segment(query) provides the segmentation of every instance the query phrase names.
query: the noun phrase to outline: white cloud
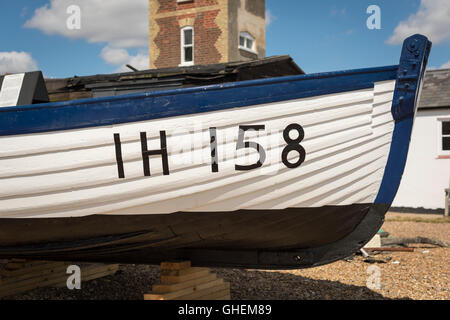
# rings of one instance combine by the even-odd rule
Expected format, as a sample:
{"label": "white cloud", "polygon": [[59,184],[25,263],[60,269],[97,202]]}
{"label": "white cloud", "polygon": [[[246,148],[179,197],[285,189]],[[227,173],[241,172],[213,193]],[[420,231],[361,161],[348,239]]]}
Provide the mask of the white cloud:
{"label": "white cloud", "polygon": [[267,27],[274,21],[276,20],[276,17],[272,14],[270,10],[266,10],[265,14],[266,26]]}
{"label": "white cloud", "polygon": [[[148,45],[149,20],[148,17],[148,0],[110,0],[106,1],[102,0],[51,0],[50,3],[43,6],[35,10],[33,17],[25,23],[25,27],[38,29],[50,35],[60,35],[74,39],[84,39],[92,43],[107,43],[116,47],[142,47]],[[74,4],[81,8],[81,28],[73,30],[67,27],[67,21],[71,15],[67,13],[67,8]]]}
{"label": "white cloud", "polygon": [[449,69],[450,67],[450,61],[449,61],[445,63],[441,66],[440,67],[430,66],[427,67],[427,70],[434,70],[445,69]]}
{"label": "white cloud", "polygon": [[29,53],[12,51],[13,52],[0,52],[0,74],[9,73],[17,73],[33,71],[37,70],[38,67],[36,62]]}
{"label": "white cloud", "polygon": [[108,47],[103,48],[100,55],[106,62],[112,65],[116,65],[125,64],[129,61],[130,57],[130,56],[127,50],[119,48],[113,48],[106,46]]}
{"label": "white cloud", "polygon": [[449,61],[445,63],[439,68],[442,69],[449,69],[450,67],[450,61]]}
{"label": "white cloud", "polygon": [[438,44],[442,42],[450,41],[450,0],[421,0],[421,4],[418,12],[410,16],[406,21],[402,21],[398,24],[390,38],[388,39],[387,43],[392,44],[401,44],[407,37],[417,33],[423,34],[430,38],[430,39],[434,44]]}
{"label": "white cloud", "polygon": [[126,67],[126,64],[129,64],[135,68],[139,70],[144,70],[149,68],[149,56],[143,53],[139,53],[135,56],[130,55],[126,49],[120,48],[114,48],[107,46],[102,50],[100,55],[107,63],[118,67],[114,72],[121,72],[132,71]]}
{"label": "white cloud", "polygon": [[[136,48],[143,51],[148,51],[149,33],[148,0],[63,0],[50,0],[49,3],[35,10],[33,17],[25,23],[24,27],[38,29],[49,35],[60,35],[72,39],[81,39],[91,43],[105,43],[106,47],[102,51],[100,55],[107,63],[116,66],[121,66],[116,70],[123,71],[128,70],[124,64],[129,64],[139,69],[149,69],[149,55],[141,54],[133,56],[128,53],[127,49]],[[67,9],[72,5],[80,6],[80,29],[67,28],[67,21],[73,13],[67,13]]]}
{"label": "white cloud", "polygon": [[[130,56],[130,60],[126,63],[128,64],[139,70],[144,70],[149,68],[149,56],[141,53],[140,53],[135,56]],[[127,65],[123,65],[117,69],[117,72],[122,72],[131,71],[130,69],[125,66]]]}

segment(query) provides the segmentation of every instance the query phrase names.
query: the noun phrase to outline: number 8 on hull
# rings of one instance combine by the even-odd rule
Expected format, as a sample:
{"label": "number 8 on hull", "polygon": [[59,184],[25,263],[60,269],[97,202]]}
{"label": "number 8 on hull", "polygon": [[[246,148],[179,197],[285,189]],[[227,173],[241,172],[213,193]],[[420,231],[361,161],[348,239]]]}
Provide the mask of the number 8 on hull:
{"label": "number 8 on hull", "polygon": [[329,263],[350,255],[368,242],[379,229],[398,189],[406,161],[418,99],[431,44],[424,36],[415,35],[405,40],[399,65],[383,67],[267,79],[121,96],[0,108],[0,258],[18,258],[101,262],[154,263],[174,259],[189,259],[193,265],[256,268],[304,268]]}

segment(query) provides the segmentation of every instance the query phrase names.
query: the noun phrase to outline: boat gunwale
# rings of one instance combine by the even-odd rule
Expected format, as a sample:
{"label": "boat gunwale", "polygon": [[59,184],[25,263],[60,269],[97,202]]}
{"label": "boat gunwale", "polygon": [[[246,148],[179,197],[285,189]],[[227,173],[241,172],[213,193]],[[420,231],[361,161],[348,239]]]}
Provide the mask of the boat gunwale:
{"label": "boat gunwale", "polygon": [[0,108],[0,113],[32,110],[61,107],[67,107],[80,104],[90,104],[115,101],[140,99],[142,98],[166,96],[180,94],[212,91],[223,90],[233,88],[239,88],[256,86],[270,84],[279,84],[289,82],[308,80],[316,80],[344,76],[349,76],[361,74],[365,74],[378,73],[398,70],[399,65],[386,66],[367,68],[355,69],[318,73],[307,74],[291,76],[285,76],[261,79],[240,81],[220,84],[183,88],[165,90],[148,92],[134,93],[117,96],[112,96],[91,98],[35,104],[19,106],[10,106]]}
{"label": "boat gunwale", "polygon": [[279,77],[188,88],[107,97],[103,97],[51,103],[0,108],[0,137],[43,133],[111,126],[137,122],[199,114],[272,103],[280,103],[287,101],[335,94],[371,88],[375,83],[397,79],[399,66],[382,67],[293,76]]}

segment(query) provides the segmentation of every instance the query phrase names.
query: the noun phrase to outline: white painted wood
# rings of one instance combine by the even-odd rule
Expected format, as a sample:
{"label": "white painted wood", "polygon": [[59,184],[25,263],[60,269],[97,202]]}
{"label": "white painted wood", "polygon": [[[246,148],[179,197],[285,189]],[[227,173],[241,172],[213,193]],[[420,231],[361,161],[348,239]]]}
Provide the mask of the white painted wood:
{"label": "white painted wood", "polygon": [[[0,218],[69,217],[97,214],[158,214],[182,211],[229,211],[241,209],[274,209],[372,202],[377,195],[388,156],[394,125],[390,111],[395,81],[376,83],[375,88],[323,96],[207,113],[110,126],[27,135],[0,137]],[[287,144],[283,138],[283,130],[293,122],[303,126],[306,138],[300,143],[306,151],[306,160],[298,169],[288,169],[281,161],[281,153]],[[144,177],[141,151],[140,132],[147,132],[149,150],[160,149],[159,130],[167,131],[170,176],[162,176],[162,162],[159,156],[150,157],[151,177]],[[267,159],[262,168],[244,172],[236,171],[234,166],[256,163],[260,155],[253,149],[235,151],[239,125],[265,125],[265,131],[259,133],[248,131],[245,135],[245,141],[255,141],[265,148]],[[210,127],[216,127],[218,137],[219,173],[211,173]],[[118,179],[114,141],[114,133],[120,133],[126,179]],[[294,151],[289,156],[292,162],[298,158]]]}
{"label": "white painted wood", "polygon": [[2,85],[0,89],[0,107],[15,106],[17,105],[22,87],[25,74],[21,72],[21,74],[6,75],[3,79]]}
{"label": "white painted wood", "polygon": [[381,248],[381,238],[379,234],[377,234],[363,247],[366,248]]}
{"label": "white painted wood", "polygon": [[[263,122],[268,119],[279,118],[287,118],[294,114],[311,113],[339,108],[344,106],[367,102],[372,103],[373,97],[373,88],[356,91],[288,101],[254,107],[238,108],[206,113],[162,119],[109,126],[72,130],[16,136],[8,136],[0,137],[0,141],[5,148],[0,150],[0,158],[12,156],[21,156],[44,153],[69,151],[75,149],[86,149],[90,147],[94,148],[104,145],[113,145],[114,141],[111,140],[111,127],[116,132],[120,132],[122,142],[139,141],[139,132],[148,131],[148,139],[159,138],[159,128],[164,128],[168,130],[178,129],[178,131],[195,131],[212,126],[219,128],[230,126],[236,126],[236,119],[245,119],[247,125],[258,121]],[[150,128],[156,128],[153,132]]]}
{"label": "white painted wood", "polygon": [[411,143],[406,164],[405,169],[399,189],[393,203],[393,207],[422,208],[435,210],[437,209],[444,210],[445,206],[445,189],[449,188],[450,178],[450,158],[439,152],[439,144],[441,144],[441,134],[438,130],[439,120],[446,119],[450,120],[450,108],[442,108],[434,110],[419,109],[415,121],[412,134]]}

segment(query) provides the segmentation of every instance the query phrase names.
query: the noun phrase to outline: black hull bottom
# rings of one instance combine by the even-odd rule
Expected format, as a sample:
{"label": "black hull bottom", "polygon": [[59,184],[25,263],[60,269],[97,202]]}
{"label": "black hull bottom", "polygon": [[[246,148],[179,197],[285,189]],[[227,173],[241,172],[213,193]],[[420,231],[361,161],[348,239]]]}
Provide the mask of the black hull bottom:
{"label": "black hull bottom", "polygon": [[222,267],[262,268],[272,269],[305,268],[330,263],[349,256],[363,246],[374,236],[381,226],[389,205],[369,204],[356,204],[347,206],[330,206],[318,208],[308,208],[277,210],[242,210],[234,212],[199,213],[179,213],[167,215],[106,216],[98,215],[80,218],[36,219],[0,219],[0,258],[18,258],[83,262],[136,263],[158,264],[162,261],[173,260],[190,260],[195,266]]}

